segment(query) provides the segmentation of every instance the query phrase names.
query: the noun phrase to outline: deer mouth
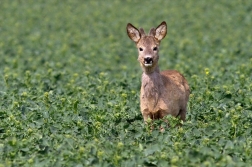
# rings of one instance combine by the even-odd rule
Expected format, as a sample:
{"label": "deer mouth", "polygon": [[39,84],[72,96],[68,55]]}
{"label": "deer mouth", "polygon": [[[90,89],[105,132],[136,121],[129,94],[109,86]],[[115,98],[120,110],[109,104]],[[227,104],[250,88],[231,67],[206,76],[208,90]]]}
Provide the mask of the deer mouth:
{"label": "deer mouth", "polygon": [[144,63],[144,66],[147,67],[151,67],[152,66],[152,62],[150,63]]}

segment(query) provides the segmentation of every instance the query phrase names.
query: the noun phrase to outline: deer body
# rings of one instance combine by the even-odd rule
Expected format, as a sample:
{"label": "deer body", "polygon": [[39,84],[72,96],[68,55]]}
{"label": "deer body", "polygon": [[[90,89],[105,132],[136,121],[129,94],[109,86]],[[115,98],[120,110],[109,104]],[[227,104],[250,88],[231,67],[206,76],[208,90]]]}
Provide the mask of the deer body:
{"label": "deer body", "polygon": [[138,49],[139,54],[138,59],[143,70],[142,79],[140,99],[140,106],[143,117],[145,121],[149,118],[154,119],[160,119],[169,114],[179,118],[184,121],[186,116],[186,111],[187,103],[189,99],[190,90],[187,82],[183,75],[178,72],[174,70],[168,70],[160,72],[158,65],[158,61],[159,57],[158,53],[159,47],[161,40],[165,37],[167,30],[166,22],[162,22],[157,28],[152,28],[147,36],[144,31],[141,27],[139,30],[129,23],[127,26],[127,32],[129,37],[135,42]]}

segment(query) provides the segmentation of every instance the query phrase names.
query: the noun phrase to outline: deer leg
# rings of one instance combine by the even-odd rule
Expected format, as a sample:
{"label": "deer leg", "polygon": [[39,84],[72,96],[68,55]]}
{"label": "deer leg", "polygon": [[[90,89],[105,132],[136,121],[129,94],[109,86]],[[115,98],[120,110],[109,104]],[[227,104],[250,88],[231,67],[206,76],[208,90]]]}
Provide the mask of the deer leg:
{"label": "deer leg", "polygon": [[142,112],[142,114],[145,124],[150,117],[151,119],[150,113],[148,109],[144,109]]}
{"label": "deer leg", "polygon": [[169,120],[163,119],[167,114],[166,115],[165,110],[161,110],[161,108],[157,113],[157,118],[163,120],[166,124],[166,126],[162,127],[161,125],[160,128],[159,126],[160,132],[164,132],[166,127],[167,129],[169,126],[169,122],[167,121]]}
{"label": "deer leg", "polygon": [[181,119],[179,120],[185,121],[186,115],[186,109],[182,109],[178,112],[180,113],[176,116],[179,118]]}

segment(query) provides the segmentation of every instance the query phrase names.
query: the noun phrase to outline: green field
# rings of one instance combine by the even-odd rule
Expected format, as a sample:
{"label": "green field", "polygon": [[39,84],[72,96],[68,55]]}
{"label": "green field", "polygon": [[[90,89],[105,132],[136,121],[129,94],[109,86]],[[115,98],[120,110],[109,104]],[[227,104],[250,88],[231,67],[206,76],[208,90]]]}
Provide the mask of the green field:
{"label": "green field", "polygon": [[[121,166],[125,167],[142,166],[176,166],[180,167],[184,166],[221,166],[247,167],[252,165],[252,1],[246,0],[217,0],[183,0],[119,1],[94,1],[68,0],[62,1],[52,0],[48,1],[42,0],[10,1],[2,0],[0,7],[0,167],[34,166],[39,167],[46,166],[50,167],[73,166],[79,167],[86,166]],[[137,60],[137,51],[134,44],[128,37],[126,33],[126,26],[128,21],[137,27],[143,27],[147,32],[152,27],[159,25],[162,21],[166,21],[168,25],[168,34],[161,44],[159,65],[161,69],[175,69],[181,72],[187,79],[191,89],[191,93],[188,108],[187,120],[182,127],[174,127],[179,121],[172,117],[165,117],[171,124],[163,133],[159,131],[159,126],[165,124],[161,121],[154,121],[156,128],[151,131],[149,126],[144,124],[139,105],[139,97],[142,71]]]}

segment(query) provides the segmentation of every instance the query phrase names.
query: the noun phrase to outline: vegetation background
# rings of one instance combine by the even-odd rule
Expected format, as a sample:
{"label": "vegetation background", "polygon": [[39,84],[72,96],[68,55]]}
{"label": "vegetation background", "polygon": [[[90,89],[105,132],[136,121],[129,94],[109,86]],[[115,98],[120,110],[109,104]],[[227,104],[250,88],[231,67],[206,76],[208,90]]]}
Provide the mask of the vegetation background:
{"label": "vegetation background", "polygon": [[[68,0],[62,1],[52,0],[48,1],[42,0],[10,1],[2,0],[0,7],[0,167],[7,166],[74,166],[78,167],[87,166],[234,166],[251,166],[252,162],[252,33],[252,1],[246,0],[218,0],[164,1],[160,0],[140,1],[129,0],[125,1],[94,1]],[[168,25],[168,36],[162,41],[160,55],[160,69],[175,69],[183,73],[189,82],[191,89],[191,93],[188,108],[187,120],[181,128],[173,127],[179,120],[168,116],[171,126],[162,134],[158,128],[151,131],[143,122],[139,107],[139,95],[141,70],[137,60],[137,51],[132,41],[127,37],[125,25],[129,22],[138,27],[142,26],[146,31],[165,20]],[[156,121],[157,127],[163,125],[163,121]]]}

